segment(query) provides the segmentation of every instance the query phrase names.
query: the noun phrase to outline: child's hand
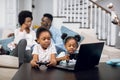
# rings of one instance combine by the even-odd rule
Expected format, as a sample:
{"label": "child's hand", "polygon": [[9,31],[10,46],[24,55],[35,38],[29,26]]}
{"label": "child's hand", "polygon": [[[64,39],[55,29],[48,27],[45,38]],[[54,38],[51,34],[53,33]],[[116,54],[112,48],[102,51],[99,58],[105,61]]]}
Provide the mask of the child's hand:
{"label": "child's hand", "polygon": [[32,67],[39,67],[39,65],[35,62],[37,61],[31,60],[30,65],[31,63]]}
{"label": "child's hand", "polygon": [[52,59],[48,65],[46,66],[56,66],[57,62],[55,59]]}
{"label": "child's hand", "polygon": [[63,58],[63,60],[69,60],[69,55],[65,55]]}

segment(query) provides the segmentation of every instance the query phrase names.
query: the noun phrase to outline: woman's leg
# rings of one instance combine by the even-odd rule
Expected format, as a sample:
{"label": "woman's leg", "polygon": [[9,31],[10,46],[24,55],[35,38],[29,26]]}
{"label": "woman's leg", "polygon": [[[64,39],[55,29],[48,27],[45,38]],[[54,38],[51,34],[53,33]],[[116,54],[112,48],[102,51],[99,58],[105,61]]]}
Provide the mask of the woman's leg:
{"label": "woman's leg", "polygon": [[28,62],[29,63],[32,59],[32,51],[30,50],[26,50],[24,61],[24,62]]}
{"label": "woman's leg", "polygon": [[15,56],[19,58],[19,66],[22,66],[20,65],[24,63],[24,58],[26,51],[27,41],[25,39],[21,39],[23,40],[20,40],[18,44],[14,50],[13,51],[13,56]]}
{"label": "woman's leg", "polygon": [[14,56],[18,57],[18,46],[16,46],[16,48],[11,51],[11,55]]}
{"label": "woman's leg", "polygon": [[32,54],[31,50],[26,50],[27,42],[25,39],[21,39],[23,40],[20,40],[18,44],[14,50],[13,51],[13,56],[17,56],[19,59],[19,66],[20,66],[25,62],[30,62],[32,59]]}
{"label": "woman's leg", "polygon": [[20,42],[18,44],[18,54],[19,62],[20,64],[24,63],[24,56],[26,52],[27,41],[24,39],[20,40]]}

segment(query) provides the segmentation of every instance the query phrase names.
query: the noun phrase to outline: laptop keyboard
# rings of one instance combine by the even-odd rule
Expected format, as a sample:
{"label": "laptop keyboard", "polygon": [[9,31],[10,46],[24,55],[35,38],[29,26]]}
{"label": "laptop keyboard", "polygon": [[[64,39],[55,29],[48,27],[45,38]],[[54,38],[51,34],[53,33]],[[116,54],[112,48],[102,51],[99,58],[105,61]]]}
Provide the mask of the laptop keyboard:
{"label": "laptop keyboard", "polygon": [[64,67],[70,68],[74,68],[75,65],[67,65]]}
{"label": "laptop keyboard", "polygon": [[60,65],[64,67],[70,68],[74,68],[76,62],[77,61],[73,59],[68,61],[70,62],[68,64],[65,60],[65,62],[61,62]]}

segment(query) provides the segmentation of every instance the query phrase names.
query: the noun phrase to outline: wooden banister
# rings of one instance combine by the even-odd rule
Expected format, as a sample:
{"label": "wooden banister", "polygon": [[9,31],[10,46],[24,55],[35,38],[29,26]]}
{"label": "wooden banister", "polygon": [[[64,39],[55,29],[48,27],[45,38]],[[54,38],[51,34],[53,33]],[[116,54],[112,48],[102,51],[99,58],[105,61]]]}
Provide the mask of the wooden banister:
{"label": "wooden banister", "polygon": [[96,5],[98,6],[96,7],[99,7],[103,10],[110,14],[112,13],[106,9],[105,8],[101,6],[97,3],[91,0],[88,0],[91,2]]}

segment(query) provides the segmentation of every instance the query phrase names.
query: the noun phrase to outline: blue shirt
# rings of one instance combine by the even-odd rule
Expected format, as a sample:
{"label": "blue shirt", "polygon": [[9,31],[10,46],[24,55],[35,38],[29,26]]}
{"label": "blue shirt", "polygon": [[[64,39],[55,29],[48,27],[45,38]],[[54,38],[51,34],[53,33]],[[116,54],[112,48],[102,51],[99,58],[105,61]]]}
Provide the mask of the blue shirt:
{"label": "blue shirt", "polygon": [[50,29],[49,29],[52,35],[52,41],[55,45],[56,46],[62,48],[64,50],[65,50],[64,46],[63,41],[61,38],[62,33],[61,32],[60,30],[52,26],[51,25]]}

